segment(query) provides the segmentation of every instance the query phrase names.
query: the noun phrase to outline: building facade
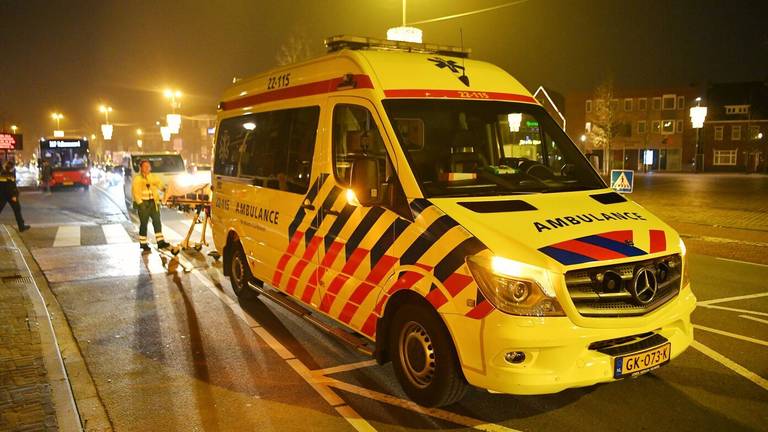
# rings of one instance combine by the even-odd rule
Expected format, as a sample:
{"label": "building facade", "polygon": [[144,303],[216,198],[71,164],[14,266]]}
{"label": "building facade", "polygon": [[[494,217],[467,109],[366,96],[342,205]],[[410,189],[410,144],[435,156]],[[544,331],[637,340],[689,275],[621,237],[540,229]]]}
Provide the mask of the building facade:
{"label": "building facade", "polygon": [[755,172],[767,173],[766,157],[768,153],[768,82],[742,82],[740,83],[713,84],[708,87],[706,96],[707,116],[702,133],[699,149],[699,160],[703,159],[704,171]]}
{"label": "building facade", "polygon": [[[596,99],[592,93],[575,93],[566,96],[567,132],[581,147],[596,167],[615,169],[630,169],[638,171],[687,171],[693,169],[696,131],[692,128],[688,109],[696,104],[695,99],[703,95],[698,87],[673,88],[636,90],[628,89],[614,89],[611,100]],[[609,150],[596,139],[596,128],[606,128],[610,122],[611,137]]]}

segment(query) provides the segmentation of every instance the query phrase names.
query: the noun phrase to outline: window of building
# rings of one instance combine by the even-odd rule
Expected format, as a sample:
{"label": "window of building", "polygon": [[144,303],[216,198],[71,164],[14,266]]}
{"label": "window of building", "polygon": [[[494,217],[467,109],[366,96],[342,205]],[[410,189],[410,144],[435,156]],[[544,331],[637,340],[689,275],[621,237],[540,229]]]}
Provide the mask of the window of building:
{"label": "window of building", "polygon": [[349,185],[352,163],[355,159],[364,155],[375,157],[380,160],[379,175],[379,184],[384,182],[386,157],[387,153],[383,140],[376,123],[369,110],[362,106],[345,104],[335,105],[333,112],[333,130],[332,135],[335,173],[338,180],[343,185]]}
{"label": "window of building", "polygon": [[596,103],[596,108],[597,112],[601,112],[604,108],[605,106],[605,102],[602,100],[597,100]]}
{"label": "window of building", "polygon": [[624,99],[624,111],[632,111],[633,109],[633,99],[629,98],[625,98],[627,99]]}
{"label": "window of building", "polygon": [[726,114],[747,114],[749,111],[749,105],[726,105]]}
{"label": "window of building", "polygon": [[724,126],[715,126],[714,129],[714,140],[717,141],[721,141],[723,140],[724,132]]}
{"label": "window of building", "polygon": [[661,133],[661,122],[658,120],[653,120],[652,123],[652,128],[651,132],[657,134]]}
{"label": "window of building", "polygon": [[676,133],[682,133],[683,131],[683,120],[677,120],[676,123]]}
{"label": "window of building", "polygon": [[647,98],[639,98],[638,101],[638,110],[641,111],[646,111],[647,109]]}
{"label": "window of building", "polygon": [[216,162],[213,169],[216,174],[248,178],[260,186],[302,194],[308,189],[320,107],[307,107],[251,114],[221,121],[216,148]]}
{"label": "window of building", "polygon": [[741,126],[739,125],[735,125],[731,126],[731,140],[732,140],[736,141],[741,139]]}
{"label": "window of building", "polygon": [[673,93],[669,95],[663,95],[663,99],[662,108],[664,110],[674,110],[676,106],[676,97]]}
{"label": "window of building", "polygon": [[586,100],[585,107],[586,112],[588,113],[592,112],[592,100]]}
{"label": "window of building", "polygon": [[677,99],[677,109],[679,110],[683,110],[685,107],[685,97],[683,96],[678,96]]}
{"label": "window of building", "polygon": [[662,121],[661,132],[663,134],[673,134],[675,131],[675,120],[664,120]]}
{"label": "window of building", "polygon": [[719,150],[715,149],[714,152],[713,161],[713,165],[726,166],[735,166],[737,162],[737,149],[727,150]]}
{"label": "window of building", "polygon": [[760,130],[760,126],[749,126],[749,138],[752,140],[759,139]]}
{"label": "window of building", "polygon": [[661,104],[662,100],[661,97],[653,97],[652,100],[652,110],[657,111],[661,110]]}
{"label": "window of building", "polygon": [[617,99],[612,99],[610,102],[610,109],[615,112],[618,111],[619,107],[619,100]]}
{"label": "window of building", "polygon": [[646,130],[647,127],[646,122],[645,120],[641,120],[637,122],[637,133],[641,135],[646,134],[647,131]]}

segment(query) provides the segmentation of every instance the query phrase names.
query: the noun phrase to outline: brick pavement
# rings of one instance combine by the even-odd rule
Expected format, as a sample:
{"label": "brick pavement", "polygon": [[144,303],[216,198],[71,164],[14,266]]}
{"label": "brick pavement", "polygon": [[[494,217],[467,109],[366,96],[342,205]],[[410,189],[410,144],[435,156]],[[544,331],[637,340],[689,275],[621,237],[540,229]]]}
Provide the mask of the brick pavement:
{"label": "brick pavement", "polygon": [[17,263],[7,235],[4,230],[0,230],[0,430],[23,431],[58,430],[56,414],[43,357],[39,328],[32,302],[27,296],[23,284],[31,282],[29,277],[25,277],[17,271]]}

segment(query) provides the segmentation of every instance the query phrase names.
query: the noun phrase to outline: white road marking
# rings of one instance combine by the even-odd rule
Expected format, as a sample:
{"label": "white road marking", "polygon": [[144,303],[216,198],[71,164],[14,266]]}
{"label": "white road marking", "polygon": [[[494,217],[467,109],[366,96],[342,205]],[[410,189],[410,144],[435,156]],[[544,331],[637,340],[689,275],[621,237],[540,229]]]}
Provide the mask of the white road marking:
{"label": "white road marking", "polygon": [[695,324],[692,326],[697,329],[737,339],[745,341],[750,342],[768,347],[768,342],[761,340],[729,332]]}
{"label": "white road marking", "polygon": [[[259,325],[253,326],[246,320],[253,332],[257,335],[314,389],[355,429],[362,432],[374,431],[375,429],[351,407],[324,383],[325,377],[314,377],[306,366],[292,353],[278,341],[265,329]],[[193,270],[192,274],[219,298],[229,297],[219,291],[212,282],[197,270]],[[248,314],[232,299],[223,302],[240,318]]]}
{"label": "white road marking", "polygon": [[765,390],[768,390],[768,380],[765,379],[735,362],[712,349],[694,340],[691,346],[726,367],[756,384]]}
{"label": "white road marking", "polygon": [[337,373],[345,372],[357,369],[364,368],[377,365],[378,364],[376,360],[367,360],[354,363],[342,365],[337,366],[323,369],[316,369],[311,371],[313,375],[320,376],[331,375]]}
{"label": "white road marking", "polygon": [[425,408],[411,401],[405,400],[386,394],[378,392],[331,378],[327,378],[328,385],[339,389],[383,403],[389,404],[395,406],[424,415],[429,416],[464,426],[486,431],[516,431],[501,425],[490,423],[486,423],[476,419],[436,408]]}
{"label": "white road marking", "polygon": [[761,319],[746,315],[739,315],[739,317],[766,324],[768,324],[768,320],[765,320]]}
{"label": "white road marking", "polygon": [[80,226],[61,226],[57,229],[56,236],[54,242],[53,247],[57,247],[80,246]]}
{"label": "white road marking", "polygon": [[712,305],[708,305],[700,305],[701,307],[713,309],[729,311],[734,312],[743,313],[762,316],[768,316],[768,313],[748,310],[744,309],[726,307],[722,306]]}
{"label": "white road marking", "polygon": [[122,224],[108,224],[106,225],[102,225],[102,230],[105,236],[106,240],[108,244],[133,243],[129,235]]}
{"label": "white road marking", "polygon": [[759,293],[739,296],[707,300],[698,302],[697,305],[701,306],[740,300],[757,298],[764,297],[768,296],[768,292]]}
{"label": "white road marking", "polygon": [[[716,258],[717,260],[731,262],[750,265],[758,266],[763,267],[768,267],[768,265],[764,264],[756,263],[745,261],[731,259],[723,258]],[[767,245],[764,243],[760,244],[763,245]]]}

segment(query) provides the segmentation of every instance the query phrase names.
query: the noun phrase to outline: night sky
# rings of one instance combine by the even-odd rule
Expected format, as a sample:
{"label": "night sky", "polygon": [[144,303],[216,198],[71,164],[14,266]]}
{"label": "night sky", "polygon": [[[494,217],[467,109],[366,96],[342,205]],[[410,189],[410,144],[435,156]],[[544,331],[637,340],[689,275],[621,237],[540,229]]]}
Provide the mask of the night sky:
{"label": "night sky", "polygon": [[[401,0],[257,1],[253,0],[103,1],[0,0],[0,126],[20,125],[29,144],[54,128],[49,114],[57,109],[66,116],[61,128],[76,134],[95,132],[103,118],[96,109],[104,101],[115,108],[112,118],[117,125],[149,128],[169,110],[161,90],[169,86],[183,90],[182,113],[189,115],[214,112],[219,96],[235,76],[245,77],[275,66],[277,49],[292,34],[304,34],[314,48],[313,54],[323,53],[322,38],[340,33],[384,38],[387,28],[401,24]],[[447,21],[420,25],[426,42],[459,45],[459,28],[463,29],[465,46],[473,48],[473,58],[494,62],[510,72],[533,91],[541,83],[562,93],[590,89],[611,73],[617,85],[634,87],[683,86],[693,83],[768,79],[768,5],[767,1],[681,0],[655,1],[601,0],[597,1],[531,0],[505,9]],[[510,0],[408,0],[408,21],[417,21],[493,6]]]}

